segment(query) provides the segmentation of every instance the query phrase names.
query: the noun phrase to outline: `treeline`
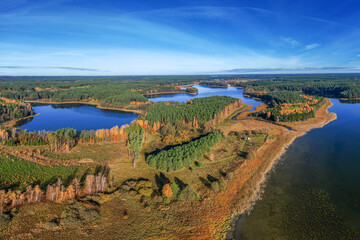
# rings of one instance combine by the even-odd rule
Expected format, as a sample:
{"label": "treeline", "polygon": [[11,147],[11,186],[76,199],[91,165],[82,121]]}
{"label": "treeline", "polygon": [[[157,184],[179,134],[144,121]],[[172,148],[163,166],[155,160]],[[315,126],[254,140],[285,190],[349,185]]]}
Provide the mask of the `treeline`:
{"label": "treeline", "polygon": [[200,82],[199,85],[209,87],[219,87],[217,88],[221,87],[220,88],[228,87],[228,85],[224,83],[220,82],[206,81],[202,81],[204,82]]}
{"label": "treeline", "polygon": [[4,153],[0,153],[0,212],[19,205],[39,202],[44,200],[55,201],[64,201],[91,194],[106,192],[113,184],[108,180],[110,168],[104,166],[75,166],[71,167],[59,166],[45,166],[21,159]]}
{"label": "treeline", "polygon": [[155,123],[174,124],[179,121],[194,122],[195,119],[195,124],[202,124],[216,118],[220,118],[220,114],[227,109],[226,107],[231,105],[234,109],[241,105],[241,100],[234,98],[226,96],[211,96],[213,97],[197,98],[190,101],[186,104],[182,104],[172,105],[164,103],[157,103],[152,107],[149,110],[144,118],[148,122],[150,126],[154,125]]}
{"label": "treeline", "polygon": [[287,90],[281,91],[261,92],[250,89],[245,92],[245,94],[247,94],[253,97],[260,98],[263,102],[267,103],[270,107],[275,107],[282,104],[287,103],[305,103],[309,101],[309,99],[305,97],[304,96],[301,92],[295,91],[289,91]]}
{"label": "treeline", "polygon": [[106,175],[102,173],[98,173],[97,175],[87,175],[83,183],[76,178],[75,177],[68,186],[64,185],[61,178],[58,178],[57,182],[51,185],[48,185],[45,192],[42,190],[39,185],[35,185],[34,187],[30,185],[27,186],[25,191],[15,190],[0,190],[0,214],[4,212],[4,210],[8,210],[14,207],[27,204],[36,203],[46,200],[49,201],[54,201],[61,202],[71,200],[83,196],[99,193],[104,193],[108,191],[109,185],[108,180]]}
{"label": "treeline", "polygon": [[44,131],[46,130],[28,132],[25,130],[14,128],[2,127],[0,130],[0,140],[3,145],[12,146],[24,145],[31,146],[37,146],[42,145],[49,144],[51,151],[56,152],[66,150],[68,150],[76,145],[80,133],[76,130],[71,128],[65,128],[54,131]]}
{"label": "treeline", "polygon": [[38,146],[48,144],[48,132],[44,130],[40,131],[36,131],[28,132],[25,130],[14,128],[10,128],[2,127],[4,128],[0,128],[0,141],[3,145],[12,146],[22,145],[29,146]]}
{"label": "treeline", "polygon": [[312,118],[314,119],[316,111],[312,110],[308,112],[298,112],[290,114],[285,115],[281,114],[281,110],[276,108],[271,110],[258,112],[253,113],[252,116],[259,117],[273,121],[278,122],[284,122],[301,121],[306,120]]}
{"label": "treeline", "polygon": [[110,87],[99,87],[79,88],[75,88],[67,90],[49,91],[51,90],[37,91],[21,91],[17,92],[9,91],[3,91],[2,95],[8,98],[20,100],[42,100],[54,102],[87,102],[91,101],[94,102],[98,102],[104,106],[120,107],[125,105],[129,105],[132,101],[139,102],[145,102],[148,100],[144,96],[137,92],[128,90],[128,89],[112,86]]}
{"label": "treeline", "polygon": [[36,100],[60,102],[70,101],[85,102],[94,101],[105,106],[121,107],[130,104],[130,102],[147,102],[147,98],[143,96],[144,94],[155,93],[182,91],[179,86],[183,84],[188,84],[193,81],[203,79],[203,77],[182,77],[168,76],[166,77],[53,77],[40,77],[35,79],[30,77],[7,78],[5,77],[0,78],[0,87],[1,95],[8,98],[20,100]]}
{"label": "treeline", "polygon": [[140,127],[135,130],[129,131],[128,138],[126,145],[129,151],[129,156],[132,160],[134,169],[136,166],[136,162],[137,160],[140,156],[140,151],[143,144],[147,137],[147,133],[141,126],[137,124]]}
{"label": "treeline", "polygon": [[266,90],[261,91],[252,89],[246,89],[245,94],[255,97],[259,98],[263,101],[268,105],[270,109],[263,111],[253,113],[252,116],[259,117],[273,121],[281,121],[285,122],[292,121],[300,121],[315,117],[316,111],[325,103],[325,99],[322,97],[305,95],[305,94],[299,91],[292,91],[284,90],[280,91],[276,90],[272,91]]}
{"label": "treeline", "polygon": [[18,101],[12,100],[2,97],[0,97],[0,123],[16,119],[23,118],[34,114],[31,106],[30,104],[26,104]]}
{"label": "treeline", "polygon": [[219,131],[214,131],[205,136],[198,139],[185,144],[180,145],[176,146],[150,154],[146,157],[146,161],[148,165],[152,168],[156,168],[162,171],[166,171],[168,172],[173,171],[180,170],[186,167],[190,167],[190,165],[200,158],[204,153],[211,151],[210,147],[211,148],[221,140],[222,135]]}
{"label": "treeline", "polygon": [[24,130],[18,128],[2,127],[0,129],[0,141],[3,145],[12,146],[24,145],[29,146],[50,145],[50,150],[54,152],[69,150],[76,145],[80,143],[88,143],[92,144],[97,142],[108,141],[120,141],[127,140],[128,136],[129,130],[125,131],[128,125],[124,125],[120,127],[116,126],[110,129],[86,130],[78,131],[75,129],[69,128],[65,128],[54,131],[44,131],[46,130],[28,132]]}
{"label": "treeline", "polygon": [[194,87],[187,87],[186,90],[187,93],[193,94],[197,94],[198,93],[198,89]]}
{"label": "treeline", "polygon": [[280,91],[284,90],[291,91],[300,91],[306,94],[328,97],[347,98],[360,98],[360,78],[359,74],[333,74],[331,75],[283,75],[273,76],[275,75],[262,76],[260,80],[245,82],[233,82],[232,85],[248,89],[252,89],[256,91],[262,91],[266,90],[273,91]]}

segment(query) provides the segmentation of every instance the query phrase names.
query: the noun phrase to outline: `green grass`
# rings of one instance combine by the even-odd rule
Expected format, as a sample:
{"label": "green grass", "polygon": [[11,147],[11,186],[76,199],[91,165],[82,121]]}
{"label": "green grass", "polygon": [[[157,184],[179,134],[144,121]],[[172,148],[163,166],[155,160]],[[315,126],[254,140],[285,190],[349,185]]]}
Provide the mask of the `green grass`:
{"label": "green grass", "polygon": [[45,189],[47,185],[54,183],[59,176],[65,184],[69,181],[71,181],[73,177],[77,176],[80,177],[87,171],[88,167],[72,167],[58,166],[48,167],[44,166],[31,162],[19,159],[9,155],[5,154],[0,154],[0,189],[18,189],[23,190],[26,186],[30,184],[32,185],[39,184],[41,188]]}

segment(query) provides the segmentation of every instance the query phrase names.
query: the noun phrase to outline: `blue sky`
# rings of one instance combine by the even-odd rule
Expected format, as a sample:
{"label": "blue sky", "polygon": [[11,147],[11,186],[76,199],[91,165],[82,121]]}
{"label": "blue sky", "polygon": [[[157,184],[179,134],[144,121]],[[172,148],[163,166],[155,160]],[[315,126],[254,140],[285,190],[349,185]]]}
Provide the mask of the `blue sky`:
{"label": "blue sky", "polygon": [[258,73],[285,73],[360,72],[360,3],[356,0],[343,0],[339,1],[325,0],[288,1],[282,0],[221,1],[205,0],[180,1],[138,0],[124,1],[86,0],[0,0],[0,75],[110,75],[185,74]]}

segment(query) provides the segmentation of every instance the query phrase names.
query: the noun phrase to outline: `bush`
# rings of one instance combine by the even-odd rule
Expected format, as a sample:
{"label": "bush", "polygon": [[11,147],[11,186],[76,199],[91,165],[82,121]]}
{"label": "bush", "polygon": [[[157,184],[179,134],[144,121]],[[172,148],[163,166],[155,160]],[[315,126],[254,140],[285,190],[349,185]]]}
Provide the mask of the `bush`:
{"label": "bush", "polygon": [[229,180],[231,180],[233,177],[233,172],[228,172],[227,174],[226,172],[225,178]]}
{"label": "bush", "polygon": [[199,161],[196,161],[195,164],[197,167],[201,167],[205,165],[201,162]]}
{"label": "bush", "polygon": [[149,197],[152,195],[153,191],[153,189],[149,188],[142,188],[138,190],[138,193],[142,195],[142,196]]}
{"label": "bush", "polygon": [[165,198],[164,196],[163,201],[165,204],[170,204],[171,200],[170,198],[166,197]]}
{"label": "bush", "polygon": [[162,189],[162,195],[170,199],[173,195],[173,192],[169,184],[165,184]]}
{"label": "bush", "polygon": [[214,192],[218,192],[220,189],[220,185],[218,181],[215,181],[211,183],[211,188]]}
{"label": "bush", "polygon": [[178,200],[183,201],[195,201],[200,200],[200,197],[198,193],[188,185],[179,193]]}
{"label": "bush", "polygon": [[224,179],[220,178],[222,179],[218,180],[219,184],[219,186],[221,190],[226,189],[226,185],[227,185]]}
{"label": "bush", "polygon": [[180,190],[179,185],[174,182],[172,182],[169,184],[173,194],[172,197],[172,198],[176,199],[178,194]]}

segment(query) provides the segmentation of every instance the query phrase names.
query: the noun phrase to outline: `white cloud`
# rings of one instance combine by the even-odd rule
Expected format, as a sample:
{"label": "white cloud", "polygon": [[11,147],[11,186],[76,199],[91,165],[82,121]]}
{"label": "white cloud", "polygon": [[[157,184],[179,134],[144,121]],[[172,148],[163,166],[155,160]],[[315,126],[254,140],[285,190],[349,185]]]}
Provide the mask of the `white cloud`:
{"label": "white cloud", "polygon": [[320,47],[321,45],[322,44],[314,43],[312,44],[306,45],[305,48],[307,50],[309,50]]}
{"label": "white cloud", "polygon": [[357,57],[360,57],[360,54],[358,54]]}
{"label": "white cloud", "polygon": [[286,38],[281,38],[282,41],[294,47],[301,45],[299,44],[301,43],[297,40],[291,37],[284,37]]}

